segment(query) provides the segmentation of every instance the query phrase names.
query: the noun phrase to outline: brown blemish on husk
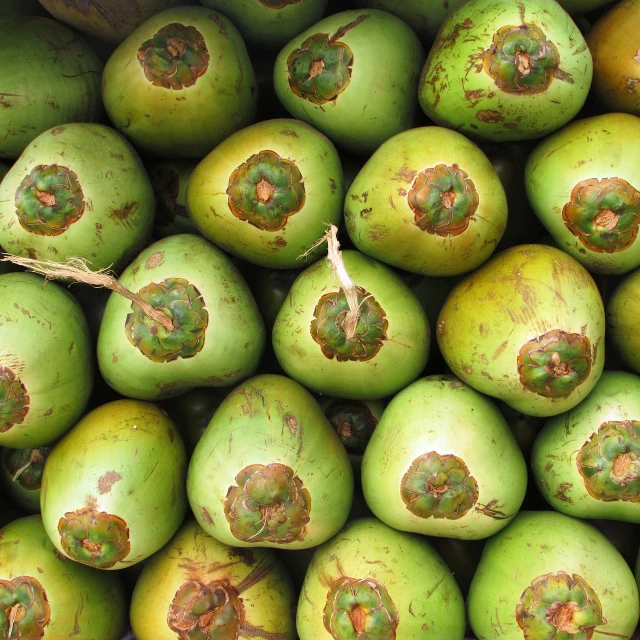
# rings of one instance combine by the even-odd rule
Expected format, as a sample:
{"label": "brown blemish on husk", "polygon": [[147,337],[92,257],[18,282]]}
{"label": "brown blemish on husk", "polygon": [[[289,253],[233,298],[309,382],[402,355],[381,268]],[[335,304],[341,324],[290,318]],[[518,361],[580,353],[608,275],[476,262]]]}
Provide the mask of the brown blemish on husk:
{"label": "brown blemish on husk", "polygon": [[122,479],[122,475],[114,471],[109,471],[99,478],[98,483],[98,492],[102,495],[109,493],[115,483]]}

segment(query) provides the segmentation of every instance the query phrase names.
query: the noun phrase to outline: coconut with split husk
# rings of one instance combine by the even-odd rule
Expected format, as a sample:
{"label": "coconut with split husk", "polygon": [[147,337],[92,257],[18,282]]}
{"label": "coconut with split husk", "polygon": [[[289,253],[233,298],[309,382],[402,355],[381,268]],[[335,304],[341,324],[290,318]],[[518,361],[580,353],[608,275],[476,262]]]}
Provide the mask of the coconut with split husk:
{"label": "coconut with split husk", "polygon": [[409,288],[389,267],[357,251],[350,250],[343,252],[339,249],[336,227],[327,231],[328,257],[306,269],[295,281],[278,315],[273,330],[273,348],[280,364],[287,374],[317,393],[335,397],[363,400],[380,399],[393,394],[417,378],[427,362],[430,340],[430,331],[425,312],[416,297]]}

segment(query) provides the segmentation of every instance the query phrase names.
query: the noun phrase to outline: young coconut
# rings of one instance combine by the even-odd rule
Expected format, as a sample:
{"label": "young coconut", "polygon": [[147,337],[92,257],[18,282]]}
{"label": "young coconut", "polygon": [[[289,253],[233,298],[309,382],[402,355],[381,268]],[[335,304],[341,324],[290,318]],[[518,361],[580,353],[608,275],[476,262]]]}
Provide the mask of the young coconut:
{"label": "young coconut", "polygon": [[53,445],[48,446],[44,445],[39,447],[23,449],[0,448],[0,485],[5,493],[17,504],[28,513],[40,513],[40,492],[42,476],[45,462],[51,452]]}
{"label": "young coconut", "polygon": [[300,640],[347,640],[371,638],[390,640],[463,640],[465,628],[465,613],[462,595],[448,567],[427,541],[420,537],[394,530],[373,518],[353,520],[334,538],[317,549],[305,578],[298,603],[296,624]]}
{"label": "young coconut", "polygon": [[491,256],[503,234],[507,223],[507,202],[501,182],[490,161],[479,148],[459,133],[439,127],[423,127],[398,134],[380,146],[358,174],[348,191],[344,207],[346,227],[353,244],[362,252],[383,262],[408,271],[431,276],[451,276],[473,270]]}
{"label": "young coconut", "polygon": [[329,0],[202,0],[203,5],[221,12],[230,18],[237,27],[247,43],[262,50],[276,48],[280,48],[303,31],[322,19]]}
{"label": "young coconut", "polygon": [[93,388],[93,349],[86,320],[80,306],[66,290],[53,283],[47,283],[38,275],[22,273],[8,273],[0,276],[0,446],[19,449],[38,447],[52,442],[72,427],[84,412]]}
{"label": "young coconut", "polygon": [[640,523],[640,377],[630,373],[605,371],[596,386],[586,399],[573,409],[548,421],[535,441],[531,461],[533,476],[542,495],[554,508],[565,514],[583,518],[601,518]]}
{"label": "young coconut", "polygon": [[517,640],[590,640],[597,638],[631,638],[639,619],[638,590],[631,570],[624,559],[606,537],[591,525],[555,512],[521,512],[505,529],[487,541],[477,570],[471,585],[468,600],[468,613],[471,626],[477,637],[486,639]]}
{"label": "young coconut", "polygon": [[153,404],[128,399],[108,403],[90,412],[57,444],[47,460],[42,478],[41,495],[42,518],[49,537],[60,553],[74,561],[100,569],[120,569],[137,563],[153,554],[167,543],[182,523],[187,507],[185,480],[187,461],[184,445],[176,428],[166,413]]}
{"label": "young coconut", "polygon": [[47,535],[40,516],[34,515],[16,520],[0,529],[0,637],[6,640],[29,640],[73,638],[77,640],[121,640],[127,626],[126,597],[118,575],[100,572],[70,561],[56,552]]}
{"label": "young coconut", "polygon": [[265,549],[244,550],[225,545],[206,534],[194,520],[188,520],[170,542],[146,564],[133,590],[130,613],[131,625],[138,640],[218,640],[245,638],[271,640],[292,640],[296,637],[294,614],[295,603],[292,583],[285,569],[272,551]]}
{"label": "young coconut", "polygon": [[[264,347],[264,325],[250,290],[241,275],[226,255],[199,236],[185,234],[168,237],[155,243],[143,251],[126,269],[118,282],[119,287],[136,294],[135,300],[117,290],[109,298],[101,325],[97,348],[99,369],[107,383],[122,395],[134,398],[152,400],[172,397],[195,387],[228,387],[252,374],[257,367]],[[141,298],[153,309],[140,306]]]}
{"label": "young coconut", "polygon": [[[593,89],[595,94],[608,111],[617,112],[627,112],[640,116],[640,56],[637,35],[640,29],[640,5],[637,0],[625,0],[614,5],[596,22],[586,38],[593,57]],[[629,150],[633,147],[627,142],[624,147]]]}
{"label": "young coconut", "polygon": [[[2,70],[2,92],[0,116],[0,158],[16,159],[34,138],[50,128],[72,122],[94,122],[101,119],[103,110],[100,87],[103,65],[90,47],[73,32],[54,20],[39,17],[0,18],[0,66]],[[1,11],[5,14],[5,2]]]}
{"label": "young coconut", "polygon": [[160,239],[172,235],[184,233],[197,234],[197,229],[190,217],[186,205],[186,189],[188,181],[198,163],[194,160],[176,159],[172,160],[165,159],[150,162],[148,166],[149,175],[156,199],[156,205],[154,223],[154,237]]}
{"label": "young coconut", "polygon": [[470,0],[453,12],[443,24],[422,72],[419,90],[419,100],[424,112],[436,123],[484,140],[521,140],[540,137],[566,124],[579,112],[587,97],[592,77],[592,59],[586,43],[577,26],[555,0],[538,0],[534,3],[514,2],[510,0],[495,0],[489,4],[484,0]]}
{"label": "young coconut", "polygon": [[220,405],[195,449],[188,469],[187,490],[192,510],[203,529],[221,542],[237,547],[266,547],[299,549],[317,546],[337,533],[346,521],[353,497],[353,474],[346,451],[311,394],[294,381],[280,375],[262,375],[251,379],[233,391]]}
{"label": "young coconut", "polygon": [[640,314],[640,269],[636,269],[622,280],[614,290],[607,304],[606,312],[607,334],[621,360],[636,373],[640,374],[640,325],[638,321]]}
{"label": "young coconut", "polygon": [[443,306],[438,320],[437,337],[441,352],[454,374],[478,391],[500,399],[516,410],[531,416],[550,416],[562,413],[576,406],[594,387],[602,373],[604,362],[604,309],[598,288],[590,275],[574,258],[555,248],[543,245],[521,245],[501,252],[456,286]]}
{"label": "young coconut", "polygon": [[137,148],[152,155],[167,157],[202,158],[227,136],[252,122],[257,104],[255,74],[241,36],[229,19],[204,7],[177,7],[154,15],[137,28],[115,51],[106,63],[103,81],[103,99],[108,114],[115,127],[131,140]]}
{"label": "young coconut", "polygon": [[273,330],[273,347],[281,366],[287,374],[317,393],[336,397],[363,400],[381,399],[395,393],[418,377],[427,362],[430,340],[430,331],[425,312],[415,296],[401,278],[384,265],[356,251],[340,252],[336,228],[332,227],[327,234],[329,257],[309,267],[296,279],[278,315]]}
{"label": "young coconut", "polygon": [[573,122],[546,139],[530,154],[525,173],[527,194],[535,213],[553,237],[558,246],[575,258],[592,272],[606,274],[620,274],[640,266],[640,241],[636,242],[640,220],[640,118],[628,114],[612,113]]}
{"label": "young coconut", "polygon": [[424,62],[424,51],[417,37],[408,25],[394,15],[378,10],[343,11],[326,18],[296,37],[283,48],[276,61],[274,69],[274,85],[279,100],[293,117],[306,121],[327,135],[334,143],[352,153],[368,155],[390,137],[413,126],[416,119],[417,105],[415,99],[420,71]]}
{"label": "young coconut", "polygon": [[[367,504],[380,520],[397,529],[426,535],[470,540],[487,538],[506,526],[517,513],[524,498],[527,484],[527,472],[525,460],[501,413],[493,403],[454,377],[448,376],[430,376],[415,382],[395,396],[388,405],[365,451],[362,466],[362,487]],[[499,459],[500,464],[486,464]]]}
{"label": "young coconut", "polygon": [[327,224],[340,224],[344,199],[342,166],[337,152],[331,141],[304,122],[288,119],[276,119],[256,124],[232,135],[214,149],[196,168],[187,186],[186,201],[191,218],[203,235],[226,251],[249,262],[267,267],[282,268],[301,267],[317,259],[322,253],[321,245],[307,252],[326,231]]}
{"label": "young coconut", "polygon": [[122,268],[137,254],[150,238],[153,222],[153,191],[147,174],[136,152],[122,136],[107,126],[96,124],[73,123],[54,128],[40,135],[29,144],[0,185],[0,244],[13,254],[34,259],[63,261],[70,256],[85,258],[97,269],[112,267],[117,270]]}

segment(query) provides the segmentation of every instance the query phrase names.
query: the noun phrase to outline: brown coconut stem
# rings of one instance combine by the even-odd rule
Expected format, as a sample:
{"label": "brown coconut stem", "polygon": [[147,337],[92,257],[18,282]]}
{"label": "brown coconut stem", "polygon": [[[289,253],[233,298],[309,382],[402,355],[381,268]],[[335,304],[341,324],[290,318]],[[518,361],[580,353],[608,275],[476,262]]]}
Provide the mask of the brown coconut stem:
{"label": "brown coconut stem", "polygon": [[43,459],[38,449],[33,449],[30,454],[29,458],[26,464],[21,467],[16,471],[12,477],[12,481],[16,482],[22,473],[29,468],[34,464],[39,462]]}
{"label": "brown coconut stem", "polygon": [[139,295],[128,290],[119,283],[113,274],[109,273],[107,268],[94,271],[90,269],[85,259],[76,257],[69,257],[65,263],[58,263],[46,260],[37,260],[8,254],[4,254],[1,261],[11,262],[47,278],[65,278],[95,287],[106,288],[117,293],[139,305],[146,315],[169,331],[173,331],[174,327],[172,320],[164,313],[151,305],[143,299]]}

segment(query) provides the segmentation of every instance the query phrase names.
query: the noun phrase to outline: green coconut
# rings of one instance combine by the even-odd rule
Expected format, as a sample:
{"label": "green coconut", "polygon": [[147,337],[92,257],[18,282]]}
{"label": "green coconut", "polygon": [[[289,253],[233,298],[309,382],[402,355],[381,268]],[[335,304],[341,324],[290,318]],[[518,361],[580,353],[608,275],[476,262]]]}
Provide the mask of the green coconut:
{"label": "green coconut", "polygon": [[606,307],[607,334],[622,362],[640,375],[640,326],[638,322],[640,315],[640,269],[636,269],[620,282],[611,295]]}
{"label": "green coconut", "polygon": [[44,465],[53,447],[44,445],[39,447],[23,449],[0,448],[0,485],[5,493],[17,504],[29,513],[40,513],[40,489]]}
{"label": "green coconut", "polygon": [[245,45],[238,31],[227,18],[204,7],[179,7],[161,12],[148,19],[129,36],[112,54],[105,67],[102,90],[105,107],[113,125],[133,142],[141,151],[156,156],[176,158],[202,158],[227,136],[252,122],[256,112],[257,96],[255,76]]}
{"label": "green coconut", "polygon": [[577,115],[586,100],[592,77],[592,58],[586,43],[577,26],[555,0],[540,0],[527,4],[510,0],[496,0],[488,4],[485,0],[470,0],[453,12],[443,24],[422,72],[419,90],[419,100],[424,112],[436,123],[484,140],[520,140],[540,137],[564,125]]}
{"label": "green coconut", "polygon": [[293,117],[306,121],[330,137],[334,143],[350,152],[367,156],[390,137],[413,126],[416,120],[417,105],[415,100],[420,72],[424,61],[424,51],[415,33],[399,18],[379,10],[343,11],[326,18],[297,36],[282,49],[274,66],[274,85],[279,100]]}
{"label": "green coconut", "polygon": [[515,410],[503,402],[499,402],[498,407],[506,421],[522,452],[526,461],[530,460],[532,450],[535,439],[545,423],[545,418],[530,416]]}
{"label": "green coconut", "polygon": [[87,44],[72,31],[52,19],[37,17],[0,18],[0,67],[2,71],[2,92],[0,96],[0,158],[16,159],[34,138],[50,128],[71,122],[94,122],[102,118],[102,105],[100,85],[103,66],[98,57]]}
{"label": "green coconut", "polygon": [[118,576],[93,570],[60,556],[51,543],[39,514],[19,519],[0,529],[0,636],[7,640],[29,640],[73,638],[77,640],[121,640],[127,626],[126,601],[124,590]]}
{"label": "green coconut", "polygon": [[438,320],[437,337],[441,352],[454,374],[478,391],[502,400],[516,410],[531,416],[550,416],[562,413],[576,406],[594,387],[602,373],[604,362],[604,308],[597,286],[588,272],[573,258],[560,250],[543,245],[521,245],[501,252],[457,285],[443,306]]}
{"label": "green coconut", "polygon": [[233,134],[213,150],[196,168],[187,186],[186,201],[190,216],[202,234],[226,251],[245,260],[265,267],[286,268],[301,267],[320,257],[323,247],[312,248],[325,233],[327,224],[340,224],[344,199],[343,174],[339,156],[332,142],[304,122],[287,119],[277,119],[259,123]]}
{"label": "green coconut", "polygon": [[280,48],[303,31],[322,19],[329,0],[202,0],[203,5],[221,12],[233,21],[248,44],[263,49]]}
{"label": "green coconut", "polygon": [[531,461],[533,476],[542,495],[556,510],[575,517],[612,519],[640,523],[640,378],[632,373],[605,371],[590,395],[575,408],[548,421],[535,441]]}
{"label": "green coconut", "polygon": [[181,5],[194,4],[194,0],[51,0],[40,0],[41,5],[46,8],[48,12],[58,20],[94,38],[117,44],[121,42],[136,28],[147,19],[166,9]]}
{"label": "green coconut", "polygon": [[187,490],[192,510],[202,528],[219,541],[237,547],[266,547],[299,549],[317,546],[335,535],[346,522],[353,495],[353,475],[346,451],[311,394],[294,381],[280,375],[262,375],[251,379],[235,389],[219,407],[197,445],[189,464]]}
{"label": "green coconut", "polygon": [[230,640],[234,638],[258,638],[284,640],[292,640],[296,637],[294,614],[295,602],[291,580],[283,566],[272,551],[265,549],[244,550],[228,546],[207,535],[195,521],[188,520],[170,542],[148,562],[135,585],[130,610],[131,626],[138,640],[174,640],[178,637],[187,640]]}
{"label": "green coconut", "polygon": [[362,465],[362,487],[367,504],[379,519],[396,529],[433,536],[464,539],[480,539],[489,537],[506,526],[517,513],[524,498],[527,484],[526,462],[499,409],[489,400],[452,376],[429,376],[415,382],[394,397],[386,409],[366,449]]}
{"label": "green coconut", "polygon": [[41,495],[42,518],[49,537],[60,553],[74,561],[100,569],[120,569],[138,563],[162,548],[177,531],[183,520],[187,507],[185,480],[187,461],[184,445],[174,424],[165,412],[154,404],[127,399],[108,403],[90,412],[57,444],[47,460],[42,478]]}
{"label": "green coconut", "polygon": [[0,184],[0,245],[13,254],[37,259],[63,262],[69,257],[87,258],[93,269],[112,267],[117,270],[125,266],[147,242],[151,234],[153,222],[153,191],[147,174],[136,152],[122,136],[107,126],[97,124],[74,123],[54,128],[40,135],[30,143]]}
{"label": "green coconut", "polygon": [[358,174],[348,191],[344,207],[346,227],[353,244],[362,252],[381,261],[404,270],[430,276],[451,276],[473,270],[489,258],[503,234],[507,223],[507,203],[503,187],[489,160],[479,148],[459,133],[439,127],[423,127],[398,134],[380,146]]}
{"label": "green coconut", "polygon": [[272,329],[278,314],[295,280],[300,274],[300,270],[288,269],[274,269],[252,266],[244,274],[253,293],[268,331]]}
{"label": "green coconut", "polygon": [[112,294],[107,304],[99,333],[97,351],[100,370],[107,383],[115,390],[128,397],[149,400],[168,398],[197,387],[221,387],[230,386],[252,374],[258,366],[265,340],[263,323],[252,295],[242,276],[226,255],[199,236],[185,234],[168,237],[155,243],[143,251],[126,269],[119,280],[120,284],[169,318],[169,328],[147,314],[140,305],[117,293]]}
{"label": "green coconut", "polygon": [[586,640],[603,637],[629,638],[635,629],[639,618],[638,590],[631,570],[624,559],[606,537],[591,525],[555,512],[521,512],[510,525],[487,542],[469,592],[468,613],[472,629],[478,638],[508,640]]}
{"label": "green coconut", "polygon": [[72,427],[84,412],[93,388],[93,366],[92,347],[87,323],[80,306],[68,292],[54,283],[45,283],[44,279],[34,274],[8,273],[0,276],[0,446],[19,449],[38,447],[52,442]]}
{"label": "green coconut", "polygon": [[636,242],[640,220],[640,118],[629,114],[611,113],[573,122],[543,141],[530,155],[526,169],[526,185],[528,198],[535,212],[559,246],[593,272],[607,274],[620,274],[640,266],[640,241]]}
{"label": "green coconut", "polygon": [[462,595],[448,567],[427,541],[417,536],[397,531],[372,518],[353,520],[334,538],[317,549],[304,581],[297,608],[297,629],[301,640],[347,640],[370,638],[389,640],[463,640],[465,628],[465,613]]}
{"label": "green coconut", "polygon": [[185,233],[197,233],[197,229],[190,217],[186,204],[186,189],[189,178],[198,164],[196,160],[172,159],[164,159],[150,162],[147,168],[156,199],[156,205],[154,223],[154,236],[159,239],[167,236]]}

